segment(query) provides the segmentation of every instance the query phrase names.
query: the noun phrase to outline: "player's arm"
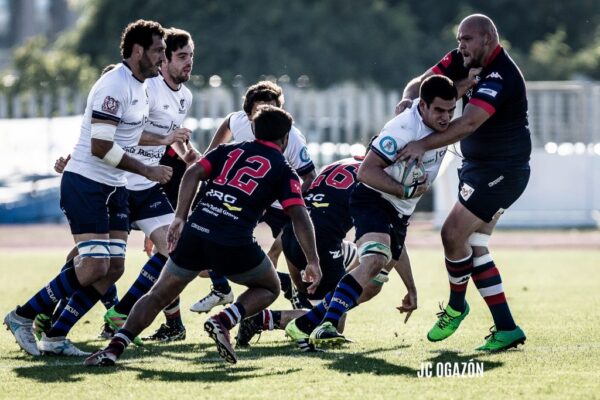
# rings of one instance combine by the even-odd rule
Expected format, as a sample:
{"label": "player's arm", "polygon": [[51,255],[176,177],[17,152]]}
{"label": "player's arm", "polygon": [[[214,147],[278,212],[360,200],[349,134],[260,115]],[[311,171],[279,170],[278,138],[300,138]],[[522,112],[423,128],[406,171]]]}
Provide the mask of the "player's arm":
{"label": "player's arm", "polygon": [[[359,168],[357,177],[359,181],[373,188],[395,196],[401,199],[405,198],[405,187],[387,174],[384,170],[388,165],[388,162],[373,151],[369,151]],[[427,185],[420,185],[410,197],[417,197],[427,190]]]}
{"label": "player's arm", "polygon": [[421,158],[425,151],[440,148],[459,141],[467,137],[471,134],[486,121],[487,121],[492,114],[478,106],[468,103],[463,112],[462,116],[452,121],[444,132],[435,132],[420,140],[408,143],[398,154],[397,159],[405,159],[409,162],[413,160]]}
{"label": "player's arm", "polygon": [[183,175],[179,190],[178,200],[175,212],[175,217],[168,230],[167,239],[169,252],[174,250],[178,241],[182,230],[189,213],[193,200],[198,188],[200,181],[208,179],[210,175],[210,163],[207,163],[202,160],[187,169]]}
{"label": "player's arm", "polygon": [[228,115],[217,129],[207,149],[206,150],[207,152],[217,147],[221,144],[229,142],[232,138],[232,133],[229,126],[231,114]]}
{"label": "player's arm", "polygon": [[302,193],[305,194],[307,192],[317,175],[315,169],[314,169],[309,172],[305,174],[300,176],[300,177],[302,181],[301,190],[302,188]]}
{"label": "player's arm", "polygon": [[430,76],[434,75],[435,73],[432,66],[432,68],[430,68],[421,75],[412,79],[406,86],[404,89],[402,99],[395,107],[395,113],[399,114],[406,109],[412,107],[412,101],[419,96],[419,92],[420,86],[423,80]]}
{"label": "player's arm", "polygon": [[184,128],[179,128],[172,131],[167,135],[162,135],[145,131],[143,132],[141,136],[138,144],[144,146],[153,146],[168,145],[172,145],[176,143],[184,143],[188,141],[191,134],[191,130]]}
{"label": "player's arm", "polygon": [[287,214],[291,219],[295,235],[304,253],[307,260],[307,266],[305,270],[305,280],[310,283],[307,289],[309,293],[314,293],[322,277],[322,273],[319,264],[319,258],[317,254],[316,243],[313,225],[305,205],[293,205],[285,208]]}
{"label": "player's arm", "polygon": [[406,313],[405,324],[414,310],[417,309],[417,291],[413,276],[409,257],[405,247],[404,247],[400,256],[399,260],[394,263],[394,268],[401,278],[408,292],[403,299],[401,305],[396,308],[402,313]]}
{"label": "player's arm", "polygon": [[91,151],[92,155],[97,157],[107,164],[120,169],[142,175],[150,180],[165,183],[170,180],[172,173],[171,167],[163,166],[148,166],[132,157],[128,156],[122,148],[118,144],[114,142],[114,138],[118,122],[111,120],[103,120],[92,118],[91,125]]}

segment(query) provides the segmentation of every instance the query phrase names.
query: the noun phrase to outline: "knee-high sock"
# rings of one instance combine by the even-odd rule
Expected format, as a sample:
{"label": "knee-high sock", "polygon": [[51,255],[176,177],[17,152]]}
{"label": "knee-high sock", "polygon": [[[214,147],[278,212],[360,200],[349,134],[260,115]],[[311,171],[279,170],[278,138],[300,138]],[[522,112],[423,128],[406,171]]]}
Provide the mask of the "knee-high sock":
{"label": "knee-high sock", "polygon": [[472,278],[481,295],[484,299],[490,310],[497,330],[512,330],[517,328],[507,303],[503,288],[501,276],[490,254],[487,254],[482,256],[473,258],[473,267]]}
{"label": "knee-high sock", "polygon": [[42,313],[51,315],[59,301],[72,295],[74,292],[82,287],[77,278],[71,258],[65,265],[59,274],[44,287],[39,291],[26,303],[22,306],[17,307],[17,314],[25,318],[34,319],[37,314]]}
{"label": "knee-high sock", "polygon": [[73,293],[63,311],[47,333],[47,337],[53,337],[66,336],[70,330],[101,298],[101,294],[91,285],[80,289]]}
{"label": "knee-high sock", "polygon": [[309,334],[320,324],[324,317],[326,313],[334,293],[335,292],[331,291],[326,294],[322,301],[315,306],[308,312],[301,317],[296,319],[296,326],[302,331]]}
{"label": "knee-high sock", "polygon": [[340,318],[351,309],[356,306],[357,301],[363,290],[362,286],[356,281],[352,275],[346,274],[339,282],[335,290],[326,313],[323,319],[324,322],[329,321],[337,328]]}
{"label": "knee-high sock", "polygon": [[168,258],[158,252],[150,258],[142,268],[136,280],[129,289],[120,301],[115,305],[114,310],[121,314],[128,315],[136,302],[151,289],[158,278]]}
{"label": "knee-high sock", "polygon": [[453,260],[445,259],[446,269],[447,269],[450,286],[450,297],[448,303],[453,309],[462,313],[465,309],[465,299],[467,287],[473,267],[473,256],[471,252],[471,255],[461,260]]}

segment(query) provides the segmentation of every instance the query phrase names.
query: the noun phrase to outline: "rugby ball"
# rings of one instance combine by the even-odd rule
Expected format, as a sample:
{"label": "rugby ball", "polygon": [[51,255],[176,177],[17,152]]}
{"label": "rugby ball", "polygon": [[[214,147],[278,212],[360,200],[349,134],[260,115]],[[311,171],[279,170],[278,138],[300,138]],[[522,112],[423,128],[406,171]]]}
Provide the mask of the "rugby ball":
{"label": "rugby ball", "polygon": [[401,184],[406,187],[412,186],[418,182],[424,177],[426,173],[423,165],[418,163],[414,160],[408,164],[406,161],[399,161],[389,166],[386,170],[393,179]]}

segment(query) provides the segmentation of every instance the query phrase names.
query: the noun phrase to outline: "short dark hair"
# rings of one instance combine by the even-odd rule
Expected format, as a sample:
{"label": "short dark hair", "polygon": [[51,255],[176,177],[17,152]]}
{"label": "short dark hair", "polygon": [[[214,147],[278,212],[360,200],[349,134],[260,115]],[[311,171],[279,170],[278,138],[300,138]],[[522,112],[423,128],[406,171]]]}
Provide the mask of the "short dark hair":
{"label": "short dark hair", "polygon": [[283,100],[283,96],[281,87],[274,83],[269,81],[261,81],[248,88],[244,96],[243,109],[249,116],[252,111],[253,105],[257,102],[268,102],[275,101],[277,106],[281,107]]}
{"label": "short dark hair", "polygon": [[121,49],[121,54],[123,58],[128,58],[131,56],[134,44],[137,44],[141,46],[146,50],[153,44],[154,36],[159,36],[164,39],[165,32],[162,26],[157,22],[140,19],[127,25],[122,34],[120,47]]}
{"label": "short dark hair", "polygon": [[281,139],[291,130],[293,119],[289,113],[278,107],[270,105],[261,105],[258,110],[253,120],[255,137],[260,140],[273,141]]}
{"label": "short dark hair", "polygon": [[445,76],[441,75],[434,75],[425,79],[421,84],[419,94],[420,99],[424,101],[429,107],[435,98],[435,97],[439,97],[444,100],[455,100],[458,96],[457,90],[452,80]]}
{"label": "short dark hair", "polygon": [[191,37],[190,33],[184,30],[172,27],[173,28],[166,29],[165,34],[166,49],[165,51],[167,60],[171,61],[172,53],[184,47],[189,44],[193,49],[194,43]]}

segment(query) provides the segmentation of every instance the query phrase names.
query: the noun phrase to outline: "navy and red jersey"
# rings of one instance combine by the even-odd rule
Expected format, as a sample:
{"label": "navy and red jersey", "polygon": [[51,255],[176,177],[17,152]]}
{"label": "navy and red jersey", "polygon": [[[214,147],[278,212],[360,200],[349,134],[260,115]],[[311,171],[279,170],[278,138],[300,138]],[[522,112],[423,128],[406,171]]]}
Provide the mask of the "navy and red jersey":
{"label": "navy and red jersey", "polygon": [[199,162],[209,174],[205,189],[188,222],[200,235],[224,245],[242,245],[254,242],[252,233],[264,211],[276,200],[280,201],[284,209],[294,205],[304,206],[299,178],[284,158],[279,147],[271,142],[257,140],[253,141],[221,145],[204,156]]}
{"label": "navy and red jersey", "polygon": [[[517,166],[528,163],[531,152],[531,140],[527,116],[528,105],[527,100],[525,82],[521,72],[513,61],[502,47],[498,45],[487,61],[480,74],[480,81],[466,93],[463,99],[463,105],[469,104],[482,108],[491,116],[475,132],[461,141],[461,150],[466,160],[502,167]],[[433,69],[434,73],[444,75],[455,81],[467,78],[469,69],[463,66],[463,55],[456,49],[447,54]]]}
{"label": "navy and red jersey", "polygon": [[312,183],[305,196],[305,200],[310,210],[310,215],[316,231],[319,235],[326,234],[342,240],[353,225],[349,208],[349,200],[352,192],[357,183],[357,171],[361,162],[353,158],[347,158],[327,165]]}

